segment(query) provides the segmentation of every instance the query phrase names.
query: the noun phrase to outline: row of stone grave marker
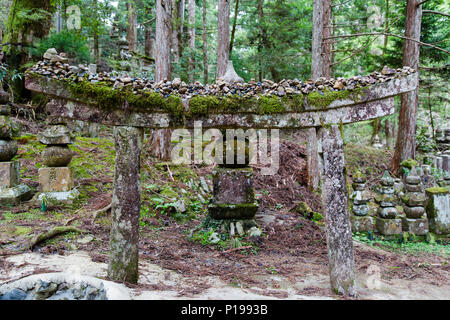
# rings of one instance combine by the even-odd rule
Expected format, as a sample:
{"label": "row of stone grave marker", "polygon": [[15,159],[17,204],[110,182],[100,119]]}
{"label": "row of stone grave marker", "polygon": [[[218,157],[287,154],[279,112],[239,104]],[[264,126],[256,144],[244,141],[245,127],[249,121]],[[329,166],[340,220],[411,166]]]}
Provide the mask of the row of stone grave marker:
{"label": "row of stone grave marker", "polygon": [[[353,232],[377,232],[385,236],[393,236],[407,232],[414,235],[423,236],[430,232],[441,235],[450,234],[450,194],[448,188],[442,186],[425,188],[422,180],[423,176],[418,174],[416,167],[413,167],[406,178],[404,183],[391,177],[388,171],[385,172],[374,192],[369,191],[366,186],[366,177],[358,171],[354,176],[352,185],[353,191],[350,197],[352,215],[351,219]],[[398,212],[401,206],[403,213]]]}

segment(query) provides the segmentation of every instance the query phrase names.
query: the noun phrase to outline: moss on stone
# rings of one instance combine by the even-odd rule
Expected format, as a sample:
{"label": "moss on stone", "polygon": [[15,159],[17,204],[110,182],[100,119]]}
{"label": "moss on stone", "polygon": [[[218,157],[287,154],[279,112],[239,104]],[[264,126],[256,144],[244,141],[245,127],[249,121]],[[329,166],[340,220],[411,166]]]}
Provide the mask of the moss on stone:
{"label": "moss on stone", "polygon": [[315,106],[320,109],[326,108],[333,102],[337,100],[342,100],[350,98],[355,101],[361,100],[363,93],[362,88],[357,88],[353,90],[349,90],[333,91],[327,88],[322,91],[316,91],[309,93],[306,97],[307,101],[310,106]]}
{"label": "moss on stone", "polygon": [[433,194],[442,194],[449,193],[449,190],[447,188],[443,187],[431,187],[433,188],[428,188],[427,187],[426,192]]}
{"label": "moss on stone", "polygon": [[418,163],[416,160],[409,158],[409,159],[402,161],[400,165],[403,167],[410,169],[411,169],[419,164]]}

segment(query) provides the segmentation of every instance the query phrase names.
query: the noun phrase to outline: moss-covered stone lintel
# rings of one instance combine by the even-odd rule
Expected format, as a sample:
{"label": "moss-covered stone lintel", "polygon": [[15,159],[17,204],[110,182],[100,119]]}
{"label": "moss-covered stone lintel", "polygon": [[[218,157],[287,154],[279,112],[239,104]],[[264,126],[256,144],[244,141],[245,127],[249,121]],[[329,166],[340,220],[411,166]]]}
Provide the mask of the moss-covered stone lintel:
{"label": "moss-covered stone lintel", "polygon": [[[28,73],[26,79],[26,86],[29,90],[46,94],[60,101],[57,105],[65,105],[67,110],[53,110],[62,117],[113,125],[125,125],[162,128],[169,127],[193,127],[194,120],[202,121],[204,127],[225,128],[229,127],[258,128],[298,128],[322,126],[327,124],[348,123],[372,119],[394,113],[392,96],[413,90],[417,85],[417,78],[414,73],[406,77],[379,84],[352,92],[344,91],[330,92],[321,99],[311,94],[307,96],[270,97],[244,98],[232,96],[221,98],[214,96],[197,96],[185,101],[176,96],[163,97],[158,93],[150,91],[142,96],[100,85],[87,82],[74,83],[46,78],[40,75]],[[337,97],[343,94],[348,98]]]}

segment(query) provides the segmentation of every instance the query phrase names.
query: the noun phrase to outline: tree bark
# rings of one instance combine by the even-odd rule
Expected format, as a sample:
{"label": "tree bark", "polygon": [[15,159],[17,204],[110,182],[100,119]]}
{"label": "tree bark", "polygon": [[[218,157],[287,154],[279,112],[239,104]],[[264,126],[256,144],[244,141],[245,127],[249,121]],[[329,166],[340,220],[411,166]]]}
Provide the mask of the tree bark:
{"label": "tree bark", "polygon": [[134,0],[129,0],[126,4],[127,10],[127,36],[128,46],[130,51],[135,51],[136,49],[137,31],[137,23],[136,4]]}
{"label": "tree bark", "polygon": [[156,31],[155,54],[155,81],[160,81],[166,79],[170,79],[171,75],[170,43],[171,27],[171,0],[156,0]]}
{"label": "tree bark", "polygon": [[218,34],[217,57],[217,64],[216,79],[220,78],[225,74],[227,66],[229,59],[229,39],[230,37],[229,30],[230,0],[219,0],[218,5]]}
{"label": "tree bark", "polygon": [[344,173],[345,165],[343,143],[340,130],[337,125],[333,125],[329,128],[324,128],[322,141],[324,165],[324,180],[322,194],[323,208],[325,208],[325,217],[328,253],[328,265],[330,277],[331,287],[334,293],[352,296],[356,296],[355,283],[355,266],[353,248],[352,235],[348,205],[348,193],[345,172]]}
{"label": "tree bark", "polygon": [[[165,79],[170,80],[171,78],[171,64],[170,53],[171,31],[172,24],[171,19],[171,0],[157,0],[156,5],[156,32],[155,55],[155,81],[158,82]],[[151,155],[160,160],[170,160],[170,146],[171,129],[154,129],[150,131],[150,139],[149,143],[151,147]]]}
{"label": "tree bark", "polygon": [[148,57],[154,57],[154,50],[155,40],[153,36],[152,26],[146,26],[145,33],[145,37],[144,54]]}
{"label": "tree bark", "polygon": [[236,29],[237,19],[239,7],[239,0],[234,0],[236,1],[235,6],[234,17],[232,29],[231,34],[230,46],[229,51],[229,56],[231,56],[234,42],[235,33]]}
{"label": "tree bark", "polygon": [[[401,95],[401,107],[399,117],[399,126],[397,136],[397,140],[392,165],[392,170],[397,173],[402,161],[411,158],[415,158],[415,136],[417,115],[418,95],[418,89]],[[405,31],[405,37],[420,41],[420,37],[422,13],[422,8],[417,0],[407,0]],[[420,47],[417,42],[405,39],[403,50],[403,65],[412,67],[419,72],[419,65]]]}
{"label": "tree bark", "polygon": [[203,35],[203,62],[204,82],[205,84],[208,83],[208,75],[207,46],[207,38],[206,23],[207,25],[206,16],[206,0],[203,0],[202,7],[202,13]]}
{"label": "tree bark", "polygon": [[[325,77],[329,78],[331,71],[330,66],[331,62],[330,57],[330,42],[324,42],[323,38],[330,38],[331,27],[331,0],[314,0],[313,5],[313,20],[312,43],[311,77],[314,81],[320,77]],[[307,180],[309,188],[315,190],[319,187],[320,181],[320,170],[317,139],[317,130],[314,128],[308,130],[307,167]]]}
{"label": "tree bark", "polygon": [[114,180],[114,188],[112,197],[111,212],[110,251],[110,256],[108,268],[108,276],[110,279],[123,282],[137,283],[138,279],[138,252],[139,230],[140,202],[140,153],[142,142],[143,129],[134,127],[122,126],[115,126],[114,130],[116,154]]}
{"label": "tree bark", "polygon": [[180,58],[182,54],[182,34],[184,19],[184,0],[172,0],[172,13],[171,11],[172,19],[171,38],[172,42],[171,44],[172,48],[174,63],[178,63]]}
{"label": "tree bark", "polygon": [[331,44],[333,41],[332,39],[328,39],[331,35],[331,0],[323,0],[323,22],[322,39],[327,39],[328,40],[323,40],[322,45],[322,55],[321,53],[322,61],[322,69],[321,76],[328,78],[332,77],[331,76],[331,54],[330,56],[331,48]]}
{"label": "tree bark", "polygon": [[386,147],[389,151],[391,149],[393,133],[392,125],[388,118],[387,120],[386,118],[385,123],[384,125],[385,127],[386,143]]}
{"label": "tree bark", "polygon": [[258,14],[258,45],[258,78],[259,82],[262,82],[263,76],[263,71],[262,52],[264,43],[263,40],[264,36],[263,23],[263,15],[264,17],[263,8],[263,0],[258,0],[258,8],[257,6]]}
{"label": "tree bark", "polygon": [[311,69],[311,79],[315,80],[322,76],[323,69],[322,68],[323,59],[322,58],[322,51],[324,19],[324,0],[313,0],[313,19],[312,42],[312,46]]}
{"label": "tree bark", "polygon": [[188,43],[189,49],[188,70],[189,82],[193,83],[194,82],[195,74],[195,70],[194,72],[195,67],[194,63],[195,63],[194,57],[195,51],[195,17],[196,7],[195,0],[188,0],[188,29],[189,39]]}
{"label": "tree bark", "polygon": [[[100,55],[99,52],[99,37],[98,32],[97,23],[96,21],[93,30],[93,41],[94,45],[93,49],[94,53],[94,60],[96,64],[98,64]],[[93,1],[95,14],[96,13],[98,12],[97,0],[96,0]]]}

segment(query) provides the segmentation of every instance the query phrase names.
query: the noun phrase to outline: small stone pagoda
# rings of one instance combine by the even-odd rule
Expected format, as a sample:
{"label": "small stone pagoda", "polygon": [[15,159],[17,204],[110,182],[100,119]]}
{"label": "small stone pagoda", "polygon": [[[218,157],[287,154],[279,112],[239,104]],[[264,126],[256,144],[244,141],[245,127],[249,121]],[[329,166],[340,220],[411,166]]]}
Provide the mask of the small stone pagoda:
{"label": "small stone pagoda", "polygon": [[377,212],[376,223],[376,227],[377,231],[383,235],[387,236],[401,234],[402,232],[402,220],[398,218],[398,211],[395,207],[395,202],[396,200],[394,186],[394,179],[390,175],[388,171],[385,171],[384,175],[380,181],[380,185],[375,196],[375,201],[379,206]]}
{"label": "small stone pagoda", "polygon": [[40,203],[45,199],[52,200],[57,202],[70,203],[80,194],[74,187],[73,173],[71,168],[68,166],[71,161],[73,154],[69,148],[69,144],[73,144],[75,139],[62,119],[49,117],[48,121],[49,125],[43,132],[38,134],[38,141],[47,146],[42,153],[42,158],[43,162],[46,167],[39,169],[39,193],[34,196],[34,201]]}
{"label": "small stone pagoda", "polygon": [[402,217],[402,227],[403,231],[415,234],[416,235],[425,235],[428,231],[428,219],[424,215],[427,198],[425,194],[420,176],[417,174],[416,167],[413,167],[406,179],[405,188],[405,194],[402,198],[403,206],[405,217]]}
{"label": "small stone pagoda", "polygon": [[[29,187],[23,184],[20,184],[20,163],[16,160],[12,160],[17,153],[18,149],[16,141],[12,139],[13,135],[13,125],[10,116],[10,105],[2,104],[0,106],[0,205],[16,205],[22,201],[29,200],[31,197],[31,191]],[[1,95],[0,99],[0,103],[6,103],[8,100],[7,95]]]}
{"label": "small stone pagoda", "polygon": [[374,218],[368,214],[370,209],[369,207],[369,203],[372,198],[371,192],[366,189],[366,182],[367,178],[358,170],[353,176],[352,188],[354,190],[350,196],[350,199],[352,203],[352,211],[353,215],[351,217],[352,224],[352,228],[353,232],[366,232],[374,230]]}
{"label": "small stone pagoda", "polygon": [[[224,144],[223,153],[223,157],[220,161],[216,160],[219,165],[213,170],[213,196],[208,207],[209,216],[216,220],[223,220],[225,229],[229,229],[230,233],[233,234],[234,225],[241,226],[244,231],[256,226],[254,219],[256,213],[258,209],[258,205],[255,199],[253,184],[253,170],[249,165],[249,154],[246,146],[247,140],[243,138],[243,141],[235,141],[233,159],[229,155],[227,160],[226,143]],[[240,231],[240,226],[237,231]]]}

